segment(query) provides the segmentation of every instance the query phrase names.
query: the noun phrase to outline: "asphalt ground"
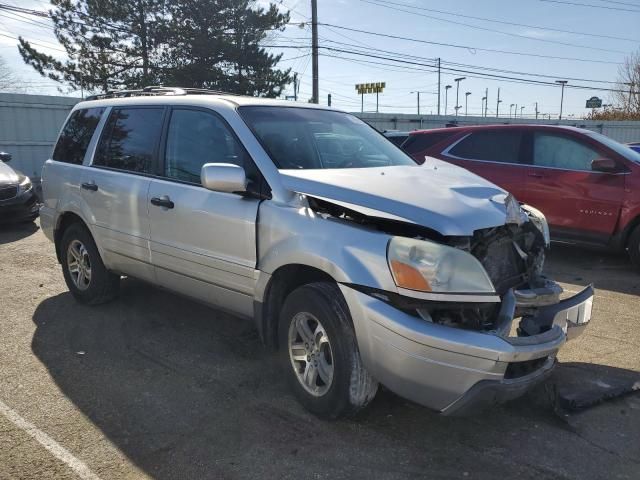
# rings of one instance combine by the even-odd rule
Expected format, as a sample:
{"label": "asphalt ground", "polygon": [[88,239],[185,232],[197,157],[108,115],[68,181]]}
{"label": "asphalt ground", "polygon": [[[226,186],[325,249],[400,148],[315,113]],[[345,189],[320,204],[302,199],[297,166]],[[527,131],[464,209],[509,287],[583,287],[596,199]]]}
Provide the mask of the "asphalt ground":
{"label": "asphalt ground", "polygon": [[640,393],[616,397],[579,411],[558,407],[551,394],[591,393],[620,383],[640,381],[640,273],[634,272],[625,257],[554,245],[546,269],[571,293],[593,282],[597,291],[591,326],[583,336],[566,345],[559,357],[561,363],[547,385],[516,401],[469,418],[445,418],[382,389],[369,409],[356,418],[326,423],[305,412],[290,394],[271,354],[264,350],[250,323],[133,280],[123,279],[121,298],[107,305],[91,308],[77,304],[67,291],[51,245],[36,225],[2,226],[0,232],[0,479],[233,479],[237,478],[346,479],[452,478],[589,479],[640,479]]}

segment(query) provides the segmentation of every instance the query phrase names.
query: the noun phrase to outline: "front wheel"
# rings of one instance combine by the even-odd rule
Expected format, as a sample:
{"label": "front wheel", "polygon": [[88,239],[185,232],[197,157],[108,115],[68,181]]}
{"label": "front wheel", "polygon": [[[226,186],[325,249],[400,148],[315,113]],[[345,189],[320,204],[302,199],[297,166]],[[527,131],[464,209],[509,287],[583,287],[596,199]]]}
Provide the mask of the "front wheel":
{"label": "front wheel", "polygon": [[336,285],[323,282],[305,285],[295,290],[287,297],[281,313],[279,325],[279,342],[282,367],[288,372],[289,383],[299,401],[311,412],[323,418],[336,418],[354,413],[363,408],[374,398],[378,385],[362,364],[351,319],[344,298]]}
{"label": "front wheel", "polygon": [[60,247],[63,272],[66,283],[70,291],[79,302],[94,305],[107,302],[116,297],[119,290],[120,277],[108,271],[103,263],[96,245],[89,231],[82,224],[74,223],[64,231]]}

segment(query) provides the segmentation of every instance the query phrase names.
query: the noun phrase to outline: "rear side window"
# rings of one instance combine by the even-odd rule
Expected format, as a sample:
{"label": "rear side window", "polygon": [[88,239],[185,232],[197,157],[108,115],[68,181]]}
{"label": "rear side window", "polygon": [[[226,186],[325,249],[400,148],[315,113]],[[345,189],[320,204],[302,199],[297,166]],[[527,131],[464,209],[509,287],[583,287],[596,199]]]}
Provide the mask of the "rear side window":
{"label": "rear side window", "polygon": [[64,127],[56,144],[53,154],[53,160],[61,162],[74,164],[78,165],[82,164],[89,144],[102,115],[104,108],[93,108],[89,109],[80,109],[73,112]]}
{"label": "rear side window", "polygon": [[449,152],[452,155],[463,159],[488,161],[508,163],[520,163],[520,153],[522,142],[522,132],[518,131],[498,130],[496,131],[482,131],[473,133],[466,137],[454,146]]}
{"label": "rear side window", "polygon": [[139,173],[154,173],[154,160],[162,126],[164,108],[137,108],[117,108],[112,111],[101,138],[93,164],[121,170]]}
{"label": "rear side window", "polygon": [[406,152],[411,155],[423,152],[444,140],[452,136],[454,132],[436,132],[432,133],[429,133],[410,135],[404,144],[402,144],[402,149]]}

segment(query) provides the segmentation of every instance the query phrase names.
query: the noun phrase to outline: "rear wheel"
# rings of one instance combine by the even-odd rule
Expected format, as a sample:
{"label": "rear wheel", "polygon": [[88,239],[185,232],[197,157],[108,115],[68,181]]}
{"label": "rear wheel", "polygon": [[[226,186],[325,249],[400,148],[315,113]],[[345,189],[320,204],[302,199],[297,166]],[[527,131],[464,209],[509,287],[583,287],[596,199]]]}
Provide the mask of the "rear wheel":
{"label": "rear wheel", "polygon": [[108,271],[104,265],[94,241],[89,231],[79,223],[74,223],[65,230],[63,234],[60,248],[63,273],[66,283],[70,291],[79,302],[96,305],[112,300],[118,294],[120,277]]}
{"label": "rear wheel", "polygon": [[303,286],[295,290],[287,297],[281,313],[279,325],[279,342],[282,367],[288,372],[289,383],[297,398],[309,411],[323,418],[335,418],[354,413],[363,408],[374,398],[378,385],[362,364],[351,319],[344,298],[336,285],[323,282]]}
{"label": "rear wheel", "polygon": [[628,252],[632,263],[636,269],[640,269],[640,225],[634,229],[629,238],[627,245]]}

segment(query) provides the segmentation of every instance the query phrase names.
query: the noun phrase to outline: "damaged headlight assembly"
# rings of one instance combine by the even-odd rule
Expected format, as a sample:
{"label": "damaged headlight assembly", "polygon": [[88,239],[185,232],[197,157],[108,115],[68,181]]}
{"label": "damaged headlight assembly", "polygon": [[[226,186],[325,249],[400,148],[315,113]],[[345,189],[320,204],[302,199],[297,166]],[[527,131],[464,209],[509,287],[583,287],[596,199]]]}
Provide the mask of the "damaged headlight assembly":
{"label": "damaged headlight assembly", "polygon": [[471,294],[495,294],[495,289],[489,277],[481,263],[472,255],[459,249],[430,241],[401,237],[394,237],[389,241],[387,256],[389,266],[395,283],[399,288],[421,292]]}
{"label": "damaged headlight assembly", "polygon": [[550,242],[550,232],[547,220],[544,214],[539,210],[529,205],[523,204],[522,208],[528,215],[529,219],[543,235],[545,246],[549,248]]}

